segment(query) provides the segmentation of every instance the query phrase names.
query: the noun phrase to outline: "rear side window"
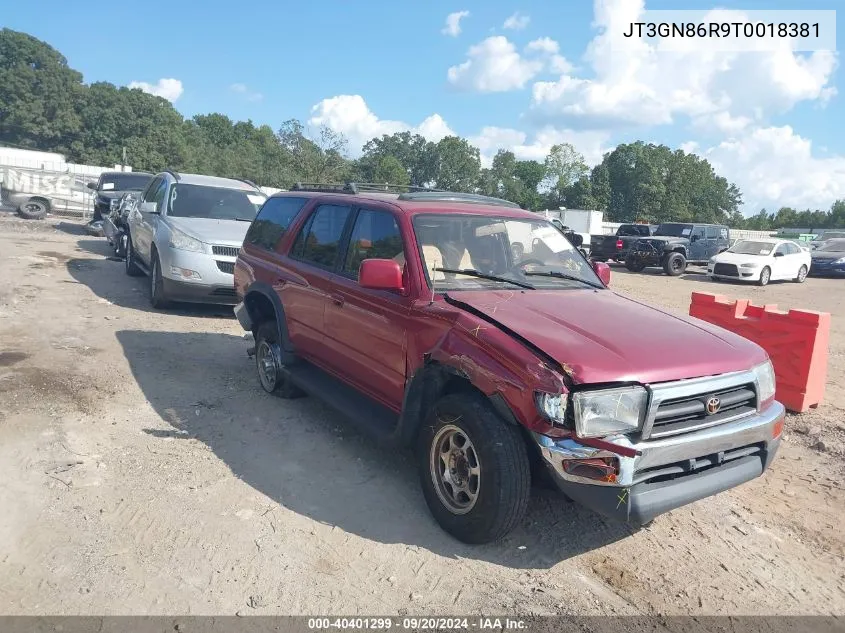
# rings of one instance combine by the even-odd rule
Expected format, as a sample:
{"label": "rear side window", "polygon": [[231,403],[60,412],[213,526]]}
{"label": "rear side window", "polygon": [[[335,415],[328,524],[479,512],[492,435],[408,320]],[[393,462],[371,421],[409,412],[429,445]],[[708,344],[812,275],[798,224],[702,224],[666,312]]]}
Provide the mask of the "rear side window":
{"label": "rear side window", "polygon": [[706,227],[706,235],[707,239],[717,239],[719,235],[719,231],[718,227]]}
{"label": "rear side window", "polygon": [[352,233],[343,271],[345,275],[357,277],[361,262],[367,259],[377,258],[384,259],[393,259],[404,262],[403,258],[399,257],[403,252],[402,240],[397,222],[391,213],[383,211],[361,210],[358,215]]}
{"label": "rear side window", "polygon": [[284,235],[292,222],[307,201],[307,198],[285,197],[271,197],[264,204],[246,234],[245,243],[252,244],[271,251],[275,249],[279,241]]}
{"label": "rear side window", "polygon": [[341,240],[349,217],[351,213],[351,207],[336,205],[320,205],[311,215],[308,221],[298,235],[292,251],[293,257],[312,263],[325,268],[335,268]]}

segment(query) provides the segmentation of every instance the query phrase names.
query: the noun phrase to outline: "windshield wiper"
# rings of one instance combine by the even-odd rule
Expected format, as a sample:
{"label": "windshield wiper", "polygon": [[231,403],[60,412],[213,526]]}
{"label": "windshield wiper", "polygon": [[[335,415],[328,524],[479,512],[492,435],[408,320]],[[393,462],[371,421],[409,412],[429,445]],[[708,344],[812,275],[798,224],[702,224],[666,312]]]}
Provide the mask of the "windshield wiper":
{"label": "windshield wiper", "polygon": [[524,271],[523,274],[527,276],[539,276],[559,278],[579,282],[595,288],[604,289],[603,285],[594,283],[579,277],[558,271]]}
{"label": "windshield wiper", "polygon": [[254,219],[235,217],[237,218],[231,218],[237,221],[250,222],[254,221],[252,220]]}
{"label": "windshield wiper", "polygon": [[457,274],[461,274],[479,278],[513,284],[519,287],[530,289],[536,289],[532,284],[494,275],[486,274],[474,269],[462,269],[440,268],[434,268],[434,271]]}

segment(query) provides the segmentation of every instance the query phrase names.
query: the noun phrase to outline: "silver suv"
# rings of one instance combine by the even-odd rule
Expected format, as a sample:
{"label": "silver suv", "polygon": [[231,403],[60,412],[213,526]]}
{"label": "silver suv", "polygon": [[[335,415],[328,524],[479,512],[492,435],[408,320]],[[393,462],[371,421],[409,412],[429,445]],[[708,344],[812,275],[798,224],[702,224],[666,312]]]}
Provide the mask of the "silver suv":
{"label": "silver suv", "polygon": [[247,181],[166,171],[155,175],[128,217],[129,237],[125,259],[126,273],[131,276],[149,275],[150,281],[150,298],[153,308],[166,308],[171,301],[226,304],[237,304],[233,276],[234,264],[246,232],[267,196],[254,184]]}

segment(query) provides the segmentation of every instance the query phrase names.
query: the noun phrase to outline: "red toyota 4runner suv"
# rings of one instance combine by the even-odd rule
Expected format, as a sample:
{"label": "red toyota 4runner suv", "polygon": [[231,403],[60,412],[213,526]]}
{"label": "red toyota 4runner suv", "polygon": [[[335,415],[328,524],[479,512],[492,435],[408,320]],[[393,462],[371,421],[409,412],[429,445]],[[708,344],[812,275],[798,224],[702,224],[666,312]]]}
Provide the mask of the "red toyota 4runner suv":
{"label": "red toyota 4runner suv", "polygon": [[670,314],[609,290],[608,265],[588,262],[550,222],[505,201],[473,195],[411,189],[397,194],[362,185],[301,185],[269,197],[249,229],[235,267],[235,286],[241,302],[234,310],[241,325],[254,334],[257,375],[264,390],[287,398],[310,392],[389,446],[415,447],[424,497],[442,528],[466,543],[484,543],[501,537],[519,523],[528,505],[532,476],[548,472],[564,494],[601,514],[642,525],[661,513],[730,488],[761,475],[774,458],[783,429],[784,407],[774,400],[775,380],[767,353],[746,339],[695,319]]}

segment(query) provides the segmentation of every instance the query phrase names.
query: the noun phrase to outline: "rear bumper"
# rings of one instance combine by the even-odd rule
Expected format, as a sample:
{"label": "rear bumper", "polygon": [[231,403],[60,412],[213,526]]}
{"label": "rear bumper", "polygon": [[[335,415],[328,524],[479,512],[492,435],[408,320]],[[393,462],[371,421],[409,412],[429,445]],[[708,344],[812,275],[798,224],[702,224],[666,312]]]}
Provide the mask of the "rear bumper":
{"label": "rear bumper", "polygon": [[[784,406],[775,401],[762,411],[736,421],[672,437],[634,443],[624,437],[608,438],[611,442],[641,451],[637,457],[620,457],[606,451],[585,446],[571,439],[555,440],[539,434],[534,436],[547,467],[561,491],[574,500],[602,515],[623,521],[642,524],[663,513],[729,489],[760,476],[773,460],[780,443],[780,434],[774,435],[785,414]],[[564,460],[597,458],[617,456],[619,463],[618,483],[602,483],[569,474],[563,468]]]}
{"label": "rear bumper", "polygon": [[254,325],[248,310],[243,302],[241,302],[234,306],[234,313],[242,328],[246,331],[251,332]]}

